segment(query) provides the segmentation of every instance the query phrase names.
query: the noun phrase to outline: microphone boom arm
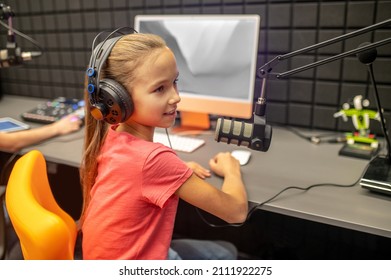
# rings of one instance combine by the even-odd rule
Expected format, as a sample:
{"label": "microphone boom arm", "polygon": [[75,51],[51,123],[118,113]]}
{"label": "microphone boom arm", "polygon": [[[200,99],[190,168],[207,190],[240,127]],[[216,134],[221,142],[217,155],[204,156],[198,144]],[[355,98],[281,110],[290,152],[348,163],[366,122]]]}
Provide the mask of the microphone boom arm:
{"label": "microphone boom arm", "polygon": [[387,20],[344,35],[339,36],[317,44],[283,55],[278,55],[258,69],[257,73],[262,80],[260,96],[254,106],[253,119],[253,124],[222,119],[224,118],[219,118],[217,124],[215,138],[217,142],[221,141],[230,144],[244,145],[251,149],[264,152],[268,151],[271,142],[272,134],[272,127],[266,123],[266,102],[265,91],[267,78],[271,76],[278,79],[286,77],[302,71],[310,69],[350,55],[359,53],[391,42],[391,37],[378,42],[360,47],[350,51],[325,59],[282,73],[271,73],[273,67],[283,60],[344,40],[379,28],[386,25],[391,24],[391,19]]}
{"label": "microphone boom arm", "polygon": [[371,44],[348,51],[325,59],[312,63],[281,73],[277,74],[276,77],[277,79],[282,78],[284,78],[297,73],[322,65],[326,64],[333,61],[338,60],[351,55],[366,51],[367,50],[380,46],[390,43],[391,43],[391,37]]}
{"label": "microphone boom arm", "polygon": [[262,66],[257,70],[257,73],[261,78],[266,76],[273,77],[278,79],[287,77],[291,75],[323,65],[339,59],[371,49],[380,46],[391,43],[391,37],[382,40],[371,44],[348,51],[325,59],[302,66],[282,73],[278,73],[272,72],[274,66],[276,66],[279,62],[296,56],[302,54],[351,38],[366,33],[370,31],[375,30],[387,25],[391,25],[391,19],[389,19],[378,23],[355,31],[330,39],[307,47],[285,54],[276,56],[271,60]]}

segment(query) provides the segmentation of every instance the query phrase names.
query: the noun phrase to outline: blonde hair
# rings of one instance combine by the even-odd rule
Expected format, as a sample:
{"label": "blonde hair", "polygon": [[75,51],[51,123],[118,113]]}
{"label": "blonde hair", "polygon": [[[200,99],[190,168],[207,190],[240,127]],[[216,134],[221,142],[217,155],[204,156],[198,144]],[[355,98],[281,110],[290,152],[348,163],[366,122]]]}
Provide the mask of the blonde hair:
{"label": "blonde hair", "polygon": [[[137,71],[137,67],[156,50],[166,47],[164,40],[158,36],[151,34],[145,34],[137,33],[123,36],[115,45],[110,54],[101,73],[101,78],[108,78],[116,81],[129,90],[132,88],[132,82],[134,81]],[[90,201],[90,192],[94,184],[98,169],[97,158],[106,137],[109,126],[106,122],[96,120],[91,116],[89,106],[86,106],[85,129],[85,133],[83,157],[80,172],[81,181],[83,193],[83,205],[81,217],[81,223],[83,222],[85,213]],[[89,97],[86,87],[84,93],[85,104],[89,104]]]}

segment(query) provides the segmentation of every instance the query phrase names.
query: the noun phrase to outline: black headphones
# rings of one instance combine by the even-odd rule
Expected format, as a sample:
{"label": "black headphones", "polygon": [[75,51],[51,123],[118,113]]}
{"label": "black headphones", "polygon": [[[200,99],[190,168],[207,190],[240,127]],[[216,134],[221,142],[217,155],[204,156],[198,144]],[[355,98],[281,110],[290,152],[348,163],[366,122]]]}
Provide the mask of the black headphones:
{"label": "black headphones", "polygon": [[[97,120],[103,120],[111,124],[117,124],[125,121],[130,117],[133,112],[134,106],[129,93],[120,83],[112,79],[100,79],[101,70],[104,65],[114,46],[124,35],[121,31],[125,29],[131,30],[132,33],[137,33],[132,27],[121,27],[112,32],[100,43],[95,48],[95,43],[101,35],[108,32],[101,32],[95,37],[92,46],[92,54],[90,59],[89,66],[86,72],[88,80],[87,90],[89,95],[89,99],[91,107],[91,115]],[[120,33],[120,36],[113,37],[115,33]]]}

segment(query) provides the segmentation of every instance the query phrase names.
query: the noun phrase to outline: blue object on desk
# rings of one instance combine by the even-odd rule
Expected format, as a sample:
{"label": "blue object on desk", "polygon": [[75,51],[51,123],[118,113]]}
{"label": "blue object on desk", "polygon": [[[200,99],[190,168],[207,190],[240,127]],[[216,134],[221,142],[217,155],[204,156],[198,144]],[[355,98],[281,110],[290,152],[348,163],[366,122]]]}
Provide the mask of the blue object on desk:
{"label": "blue object on desk", "polygon": [[0,118],[0,132],[4,132],[4,133],[8,132],[12,132],[16,131],[25,130],[30,128],[30,126],[15,119],[8,117],[3,117],[5,118]]}

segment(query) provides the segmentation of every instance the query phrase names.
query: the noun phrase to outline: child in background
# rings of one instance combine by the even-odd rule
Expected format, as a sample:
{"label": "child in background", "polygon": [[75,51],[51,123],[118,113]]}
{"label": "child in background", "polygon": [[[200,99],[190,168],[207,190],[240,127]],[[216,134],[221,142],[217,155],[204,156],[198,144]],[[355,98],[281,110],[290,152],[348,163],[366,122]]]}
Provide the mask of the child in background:
{"label": "child in background", "polygon": [[82,122],[77,116],[69,115],[54,123],[35,128],[28,130],[9,133],[0,133],[0,150],[10,152],[15,152],[21,149],[26,147],[54,137],[71,133],[77,131],[81,126]]}
{"label": "child in background", "polygon": [[[176,117],[177,105],[180,101],[177,84],[179,74],[174,55],[161,38],[151,34],[130,34],[122,36],[115,44],[102,68],[100,76],[114,80],[124,88],[131,99],[134,108],[129,118],[112,126],[106,122],[98,120],[87,111],[84,154],[81,168],[84,202],[81,219],[83,258],[88,259],[225,259],[236,257],[236,252],[231,243],[194,240],[184,240],[170,248],[179,198],[230,223],[239,223],[245,221],[249,209],[245,187],[242,180],[239,162],[228,153],[219,153],[211,158],[209,162],[211,170],[225,179],[220,189],[203,180],[210,175],[209,171],[195,162],[186,163],[181,160],[172,149],[153,142],[154,128],[168,128],[173,125]],[[86,91],[86,104],[90,103],[90,97]]]}

